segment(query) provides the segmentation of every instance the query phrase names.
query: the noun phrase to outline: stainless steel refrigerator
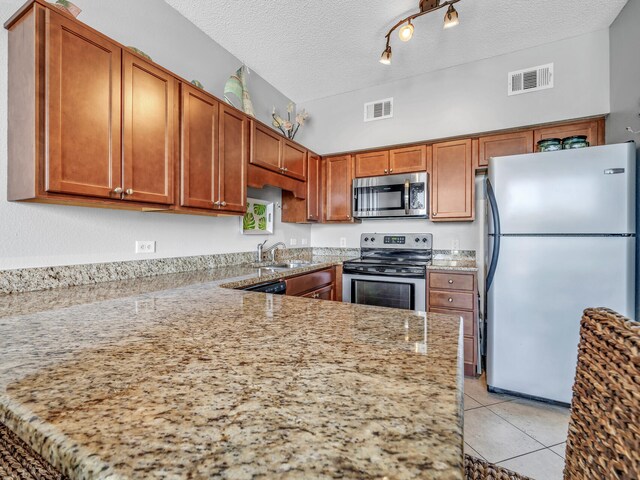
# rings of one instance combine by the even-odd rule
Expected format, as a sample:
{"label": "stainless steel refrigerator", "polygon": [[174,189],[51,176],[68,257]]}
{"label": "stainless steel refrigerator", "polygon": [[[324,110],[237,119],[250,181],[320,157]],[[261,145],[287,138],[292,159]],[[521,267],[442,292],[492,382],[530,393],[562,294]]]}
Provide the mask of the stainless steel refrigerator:
{"label": "stainless steel refrigerator", "polygon": [[581,314],[587,307],[608,307],[633,319],[635,315],[636,282],[635,273],[636,233],[636,146],[631,143],[489,159],[487,192],[489,206],[487,296],[487,382],[490,391],[507,392],[564,403],[570,403],[576,364]]}

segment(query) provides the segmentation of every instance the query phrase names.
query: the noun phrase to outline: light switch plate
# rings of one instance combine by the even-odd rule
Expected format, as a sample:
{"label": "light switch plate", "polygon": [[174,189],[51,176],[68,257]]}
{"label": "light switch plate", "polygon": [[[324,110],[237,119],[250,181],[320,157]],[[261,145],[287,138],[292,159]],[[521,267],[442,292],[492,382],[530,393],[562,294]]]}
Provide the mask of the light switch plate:
{"label": "light switch plate", "polygon": [[290,246],[296,246],[297,244],[297,239],[293,238],[291,238],[290,241]]}
{"label": "light switch plate", "polygon": [[340,247],[346,247],[347,245],[347,241],[346,237],[340,237]]}

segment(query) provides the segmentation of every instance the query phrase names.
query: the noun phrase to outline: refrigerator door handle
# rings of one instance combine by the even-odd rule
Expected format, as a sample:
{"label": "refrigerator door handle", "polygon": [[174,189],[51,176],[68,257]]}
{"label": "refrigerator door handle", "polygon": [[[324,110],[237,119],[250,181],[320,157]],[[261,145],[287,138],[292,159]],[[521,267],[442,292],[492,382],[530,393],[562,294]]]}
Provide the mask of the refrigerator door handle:
{"label": "refrigerator door handle", "polygon": [[490,180],[486,179],[487,195],[494,225],[493,244],[491,258],[486,280],[486,290],[488,291],[492,284],[494,278],[500,251],[500,236],[501,234],[499,212],[495,196]]}

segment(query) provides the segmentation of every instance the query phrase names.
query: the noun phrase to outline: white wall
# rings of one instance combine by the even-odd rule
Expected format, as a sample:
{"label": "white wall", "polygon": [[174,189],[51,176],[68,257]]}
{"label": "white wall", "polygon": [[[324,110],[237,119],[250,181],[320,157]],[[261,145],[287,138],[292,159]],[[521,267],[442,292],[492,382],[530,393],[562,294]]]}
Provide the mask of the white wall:
{"label": "white wall", "polygon": [[[7,202],[7,31],[0,31],[0,269],[182,256],[253,250],[260,237],[239,235],[239,218],[221,218],[123,211]],[[133,45],[148,53],[157,62],[188,79],[198,78],[211,92],[220,96],[226,79],[241,63],[161,0],[112,0],[108,2],[97,0],[74,0],[82,9],[81,20],[126,45]],[[250,79],[254,102],[259,117],[267,119],[273,104],[286,105],[288,99],[255,74]],[[299,246],[302,239],[309,239],[309,226],[281,224],[279,209],[276,215],[276,235],[268,237],[270,241],[297,239]],[[149,255],[135,255],[134,250],[135,240],[157,240],[157,253]],[[0,1],[0,18],[6,19],[20,7],[24,0]],[[250,192],[255,197],[263,197],[272,201],[280,201],[279,189]]]}
{"label": "white wall", "polygon": [[[607,113],[609,109],[609,42],[608,29],[517,52],[352,92],[299,104],[310,113],[309,125],[300,133],[300,142],[323,154],[455,136]],[[555,64],[555,89],[509,97],[507,95],[507,72],[552,62]],[[392,119],[363,123],[363,103],[389,97],[394,97],[394,115]]]}

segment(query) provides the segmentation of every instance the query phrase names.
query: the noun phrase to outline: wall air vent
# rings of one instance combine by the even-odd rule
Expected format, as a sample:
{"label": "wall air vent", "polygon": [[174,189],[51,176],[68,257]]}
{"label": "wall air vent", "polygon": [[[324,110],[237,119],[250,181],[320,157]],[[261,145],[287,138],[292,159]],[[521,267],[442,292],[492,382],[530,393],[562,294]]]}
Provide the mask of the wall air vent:
{"label": "wall air vent", "polygon": [[554,67],[554,63],[508,73],[508,96],[538,91],[545,89],[553,88],[554,84],[554,77],[553,73]]}
{"label": "wall air vent", "polygon": [[385,99],[367,103],[365,103],[364,108],[364,121],[367,122],[369,121],[385,119],[393,117],[393,97]]}

